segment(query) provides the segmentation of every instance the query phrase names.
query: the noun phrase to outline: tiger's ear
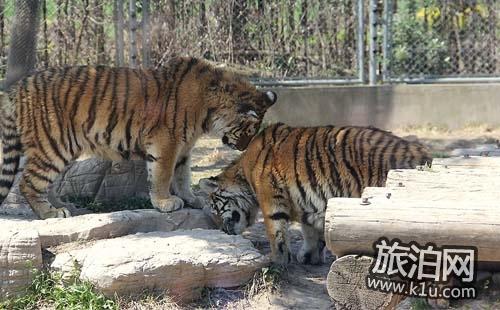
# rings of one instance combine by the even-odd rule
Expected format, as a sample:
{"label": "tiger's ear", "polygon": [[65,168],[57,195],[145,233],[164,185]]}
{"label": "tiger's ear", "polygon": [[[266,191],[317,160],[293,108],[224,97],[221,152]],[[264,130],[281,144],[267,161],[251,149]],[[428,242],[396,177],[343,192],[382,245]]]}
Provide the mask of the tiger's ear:
{"label": "tiger's ear", "polygon": [[268,107],[273,105],[277,100],[277,94],[273,91],[266,91],[265,94],[266,100],[265,100]]}
{"label": "tiger's ear", "polygon": [[219,186],[217,182],[217,178],[215,177],[209,177],[211,178],[206,178],[200,179],[199,184],[200,189],[204,192],[207,193],[211,193],[217,191]]}

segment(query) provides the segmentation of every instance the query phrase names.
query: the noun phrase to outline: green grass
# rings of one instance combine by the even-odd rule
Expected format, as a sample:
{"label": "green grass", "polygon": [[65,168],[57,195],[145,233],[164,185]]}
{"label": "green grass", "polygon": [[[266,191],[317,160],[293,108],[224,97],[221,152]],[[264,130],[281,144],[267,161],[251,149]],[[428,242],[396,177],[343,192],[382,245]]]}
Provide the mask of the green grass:
{"label": "green grass", "polygon": [[45,307],[59,310],[100,309],[118,309],[116,302],[95,291],[91,283],[79,279],[77,275],[77,268],[74,273],[68,280],[63,281],[61,275],[44,271],[35,270],[33,280],[27,291],[26,295],[0,302],[0,309],[12,310],[37,309]]}
{"label": "green grass", "polygon": [[97,213],[109,212],[126,210],[147,209],[153,209],[150,199],[145,198],[133,197],[113,201],[97,202],[90,198],[86,197],[70,197],[69,201],[75,204],[79,207],[88,209]]}
{"label": "green grass", "polygon": [[434,152],[431,154],[433,158],[449,158],[451,157],[448,153],[444,152]]}
{"label": "green grass", "polygon": [[269,267],[265,267],[255,274],[253,280],[247,284],[246,289],[248,296],[253,296],[259,292],[267,290],[267,291],[272,292],[278,289],[286,274],[286,270],[281,267],[274,265],[270,265]]}
{"label": "green grass", "polygon": [[425,310],[432,309],[431,307],[424,298],[416,298],[418,299],[413,299],[411,302],[411,309],[414,310]]}

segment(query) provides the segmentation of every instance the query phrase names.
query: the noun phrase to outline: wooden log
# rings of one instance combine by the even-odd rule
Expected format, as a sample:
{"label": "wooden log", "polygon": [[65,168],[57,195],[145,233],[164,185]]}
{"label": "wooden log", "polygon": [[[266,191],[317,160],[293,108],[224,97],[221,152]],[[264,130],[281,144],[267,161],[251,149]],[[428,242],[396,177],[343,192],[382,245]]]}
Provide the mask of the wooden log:
{"label": "wooden log", "polygon": [[469,187],[469,186],[459,190],[455,188],[446,187],[442,188],[436,187],[431,188],[424,186],[421,187],[411,184],[409,189],[405,187],[368,187],[364,189],[362,197],[369,198],[371,202],[389,199],[397,200],[398,202],[408,200],[426,200],[430,205],[436,202],[445,201],[453,202],[460,201],[472,201],[479,198],[478,195],[479,193],[481,201],[489,201],[490,203],[499,202],[500,204],[500,192],[497,187],[494,187],[490,185]]}
{"label": "wooden log", "polygon": [[410,170],[393,170],[389,171],[386,183],[386,187],[399,187],[424,186],[430,188],[455,188],[459,190],[471,187],[477,187],[482,188],[485,186],[500,186],[500,179],[499,175],[500,169],[484,168],[476,168],[472,169],[466,167],[440,168],[432,166],[431,170],[426,171]]}
{"label": "wooden log", "polygon": [[397,304],[403,299],[403,296],[368,289],[366,283],[366,278],[369,274],[370,267],[373,262],[373,258],[365,256],[346,255],[333,262],[327,277],[327,286],[328,292],[334,303],[336,309],[360,310],[365,309],[375,310],[380,309],[394,309]]}
{"label": "wooden log", "polygon": [[350,254],[359,254],[374,255],[373,244],[377,239],[383,236],[389,239],[397,238],[406,243],[414,241],[422,245],[432,242],[439,246],[445,245],[476,246],[478,250],[478,260],[483,261],[500,261],[500,209],[498,201],[442,201],[430,202],[425,197],[421,199],[396,199],[378,198],[370,199],[370,205],[362,205],[362,199],[348,198],[330,198],[325,218],[325,237],[328,248],[338,256]]}

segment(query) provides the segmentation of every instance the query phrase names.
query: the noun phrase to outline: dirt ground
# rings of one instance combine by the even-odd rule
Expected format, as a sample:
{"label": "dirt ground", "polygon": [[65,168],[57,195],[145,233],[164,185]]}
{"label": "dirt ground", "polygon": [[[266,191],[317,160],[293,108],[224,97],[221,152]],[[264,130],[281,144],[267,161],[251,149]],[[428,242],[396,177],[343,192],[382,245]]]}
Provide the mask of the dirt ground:
{"label": "dirt ground", "polygon": [[[186,308],[241,309],[332,309],[333,306],[327,292],[325,284],[327,274],[334,257],[328,251],[325,264],[318,266],[301,265],[294,263],[285,271],[281,273],[279,282],[272,291],[266,287],[260,290],[253,290],[250,294],[247,289],[239,288],[232,290],[214,290],[208,293],[205,299],[195,304],[190,305]],[[500,135],[500,128],[494,128],[483,125],[473,125],[461,129],[451,130],[444,128],[429,126],[410,127],[393,130],[393,133],[411,140],[417,140],[428,146],[435,157],[448,157],[455,149],[470,148],[476,148],[486,145],[496,149]],[[206,177],[218,174],[226,165],[239,156],[239,152],[230,149],[222,145],[219,138],[207,137],[200,140],[194,149],[193,158],[193,184],[197,184],[200,178]],[[500,289],[489,288],[482,291],[480,298],[472,301],[456,301],[451,303],[451,309],[500,309]],[[256,247],[264,253],[269,253],[269,245],[265,235],[264,226],[261,219],[243,235],[252,241]],[[397,308],[402,309],[424,309],[428,307],[425,302],[413,299],[407,299]],[[301,236],[298,225],[292,225],[292,232],[293,239],[292,248],[296,252],[300,246]]]}

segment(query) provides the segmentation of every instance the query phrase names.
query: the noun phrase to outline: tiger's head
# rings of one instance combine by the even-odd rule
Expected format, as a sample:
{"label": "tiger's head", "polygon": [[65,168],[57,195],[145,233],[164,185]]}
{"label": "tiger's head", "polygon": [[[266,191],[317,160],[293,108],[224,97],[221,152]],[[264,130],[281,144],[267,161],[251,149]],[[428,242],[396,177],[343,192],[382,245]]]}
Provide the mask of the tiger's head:
{"label": "tiger's head", "polygon": [[225,233],[233,235],[242,233],[248,227],[254,223],[258,210],[258,203],[252,189],[244,177],[239,170],[237,164],[234,164],[217,176],[201,179],[199,183],[200,189],[208,194],[208,204],[213,215],[214,220]]}
{"label": "tiger's head", "polygon": [[263,91],[259,90],[246,79],[231,72],[216,68],[211,70],[206,81],[205,100],[208,104],[208,111],[206,120],[203,126],[204,131],[212,131],[222,137],[222,142],[230,147],[241,151],[245,150],[251,140],[258,132],[267,109],[275,103],[277,99],[277,94],[272,91]]}

